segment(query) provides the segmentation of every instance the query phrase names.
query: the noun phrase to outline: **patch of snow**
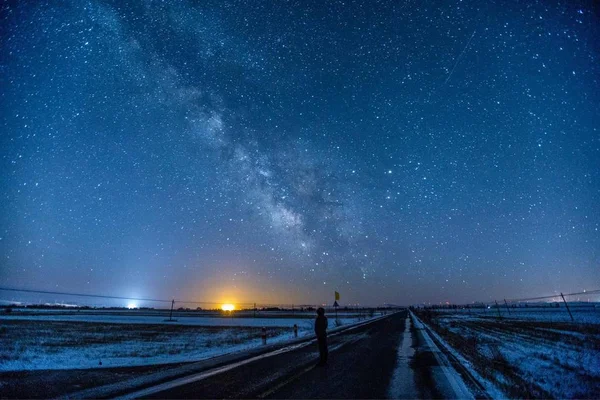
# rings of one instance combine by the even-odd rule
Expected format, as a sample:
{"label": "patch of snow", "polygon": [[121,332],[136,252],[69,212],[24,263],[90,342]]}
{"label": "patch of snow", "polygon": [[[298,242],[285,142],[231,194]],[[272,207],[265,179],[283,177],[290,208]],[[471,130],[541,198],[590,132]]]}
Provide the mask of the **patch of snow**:
{"label": "patch of snow", "polygon": [[[0,336],[0,371],[55,369],[75,369],[120,367],[196,361],[224,354],[261,346],[261,327],[267,327],[269,345],[293,339],[293,325],[298,324],[298,337],[313,336],[314,318],[291,318],[177,317],[177,322],[164,322],[164,316],[119,315],[86,313],[1,315],[0,320],[4,322]],[[338,318],[345,327],[357,322],[357,318]],[[335,329],[335,322],[330,318],[330,330]]]}

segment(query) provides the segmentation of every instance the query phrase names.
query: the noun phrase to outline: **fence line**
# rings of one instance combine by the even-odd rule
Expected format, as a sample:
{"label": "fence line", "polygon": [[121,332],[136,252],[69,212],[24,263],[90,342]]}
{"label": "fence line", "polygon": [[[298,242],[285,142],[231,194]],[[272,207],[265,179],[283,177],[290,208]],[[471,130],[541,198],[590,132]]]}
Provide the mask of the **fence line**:
{"label": "fence line", "polygon": [[[545,311],[560,307],[565,310],[572,322],[581,322],[581,312],[588,312],[591,306],[594,311],[597,307],[596,303],[599,299],[588,305],[589,301],[583,301],[580,299],[572,299],[568,302],[566,297],[596,295],[600,294],[600,289],[594,289],[581,292],[567,293],[560,293],[552,295],[524,298],[520,298],[493,300],[482,302],[475,302],[467,304],[439,304],[423,305],[424,309],[445,310],[460,310],[477,315],[486,314],[490,308],[491,317],[497,314],[496,318],[500,319],[509,318],[524,318],[528,312],[538,312],[542,309]],[[534,301],[548,300],[553,298],[553,302],[535,303],[531,305],[527,302]],[[589,319],[587,316],[582,319]]]}

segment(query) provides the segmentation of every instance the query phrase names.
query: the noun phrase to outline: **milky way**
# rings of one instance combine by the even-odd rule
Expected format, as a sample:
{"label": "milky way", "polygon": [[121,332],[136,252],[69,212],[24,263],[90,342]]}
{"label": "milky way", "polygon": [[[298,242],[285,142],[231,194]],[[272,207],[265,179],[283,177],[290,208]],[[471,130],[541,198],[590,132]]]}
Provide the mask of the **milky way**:
{"label": "milky way", "polygon": [[1,14],[1,168],[0,284],[4,286],[140,297],[284,303],[331,303],[334,289],[342,293],[342,303],[395,304],[448,301],[461,302],[600,289],[600,21],[594,3],[453,1],[445,3],[367,1],[327,2],[279,1],[125,2],[94,1],[3,3]]}

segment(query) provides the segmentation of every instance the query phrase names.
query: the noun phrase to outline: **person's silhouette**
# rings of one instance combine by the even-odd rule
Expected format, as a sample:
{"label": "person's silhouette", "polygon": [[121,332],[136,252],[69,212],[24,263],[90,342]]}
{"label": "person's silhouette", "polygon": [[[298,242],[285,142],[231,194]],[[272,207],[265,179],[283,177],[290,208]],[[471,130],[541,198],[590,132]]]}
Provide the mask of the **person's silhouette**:
{"label": "person's silhouette", "polygon": [[315,322],[315,333],[317,338],[320,356],[319,361],[317,365],[322,366],[326,365],[328,356],[327,336],[327,332],[328,322],[327,317],[325,317],[325,310],[321,307],[317,309],[317,316]]}

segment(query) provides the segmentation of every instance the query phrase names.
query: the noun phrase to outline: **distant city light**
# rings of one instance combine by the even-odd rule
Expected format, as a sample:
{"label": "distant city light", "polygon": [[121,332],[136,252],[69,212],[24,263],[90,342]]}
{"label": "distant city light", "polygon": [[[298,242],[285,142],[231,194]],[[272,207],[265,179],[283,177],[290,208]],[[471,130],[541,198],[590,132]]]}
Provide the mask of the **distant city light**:
{"label": "distant city light", "polygon": [[233,311],[235,308],[236,307],[232,304],[223,304],[221,308],[222,308],[223,311]]}
{"label": "distant city light", "polygon": [[127,306],[128,309],[134,309],[138,307],[137,304],[133,303],[129,303]]}

